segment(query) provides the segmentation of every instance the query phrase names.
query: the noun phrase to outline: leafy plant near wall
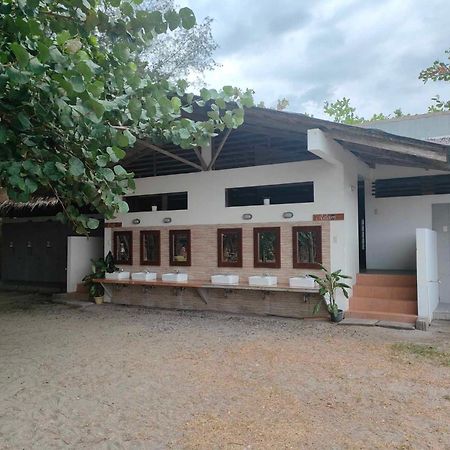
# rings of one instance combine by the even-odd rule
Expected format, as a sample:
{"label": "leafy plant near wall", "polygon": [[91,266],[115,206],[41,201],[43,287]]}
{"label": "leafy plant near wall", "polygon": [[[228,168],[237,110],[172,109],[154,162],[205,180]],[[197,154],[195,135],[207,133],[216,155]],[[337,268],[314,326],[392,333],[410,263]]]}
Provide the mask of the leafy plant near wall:
{"label": "leafy plant near wall", "polygon": [[[109,272],[113,267],[115,270],[114,263],[112,268],[110,262],[106,262],[105,258],[100,258],[96,260],[92,260],[91,273],[87,275],[83,278],[84,285],[88,288],[88,291],[91,297],[100,297],[104,295],[104,289],[102,285],[93,281],[95,279],[100,279],[105,277],[105,272]],[[111,271],[114,272],[114,270]]]}
{"label": "leafy plant near wall", "polygon": [[[65,210],[60,218],[71,222],[79,234],[97,228],[100,221],[81,212],[89,207],[108,219],[128,211],[128,205],[121,197],[134,189],[133,174],[126,171],[119,163],[138,138],[147,138],[156,143],[171,143],[186,149],[208,144],[211,137],[227,128],[238,128],[244,121],[244,107],[253,106],[252,92],[226,86],[221,90],[202,88],[198,98],[188,91],[188,83],[184,80],[170,82],[149,70],[142,56],[156,36],[180,28],[190,30],[197,22],[190,8],[170,9],[165,11],[137,9],[142,0],[0,0],[0,184],[13,201],[26,202],[34,195],[54,195]],[[194,120],[190,115],[198,107],[205,108],[204,120]]]}
{"label": "leafy plant near wall", "polygon": [[332,319],[332,320],[337,318],[340,310],[336,302],[336,296],[338,291],[341,290],[344,296],[348,299],[348,289],[352,288],[341,280],[345,279],[351,279],[351,276],[343,275],[341,269],[334,272],[329,271],[321,264],[321,268],[323,272],[323,278],[312,274],[308,275],[315,280],[319,287],[319,293],[321,296],[321,300],[316,305],[314,309],[314,314],[318,313],[324,301],[328,311]]}
{"label": "leafy plant near wall", "polygon": [[117,271],[120,269],[116,266],[115,265],[115,261],[113,255],[111,251],[110,250],[104,260],[105,262],[105,271],[108,273],[112,273]]}

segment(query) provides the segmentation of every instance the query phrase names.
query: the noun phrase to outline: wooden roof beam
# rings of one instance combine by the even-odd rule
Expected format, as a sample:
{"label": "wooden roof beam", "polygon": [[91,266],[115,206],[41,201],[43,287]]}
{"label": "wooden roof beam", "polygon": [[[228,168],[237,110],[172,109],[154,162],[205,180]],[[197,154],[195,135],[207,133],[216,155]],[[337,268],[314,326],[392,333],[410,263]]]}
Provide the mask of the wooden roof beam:
{"label": "wooden roof beam", "polygon": [[142,146],[155,151],[169,157],[178,161],[186,165],[188,165],[200,171],[203,171],[203,167],[195,163],[177,155],[166,150],[153,144],[146,142],[142,142]]}
{"label": "wooden roof beam", "polygon": [[207,167],[208,172],[210,170],[211,170],[220,154],[221,153],[226,142],[232,130],[231,128],[227,130],[227,131],[219,145],[212,159]]}
{"label": "wooden roof beam", "polygon": [[[349,143],[359,145],[363,145],[367,147],[373,147],[382,151],[391,152],[408,157],[417,157],[443,163],[448,163],[448,158],[446,150],[440,145],[424,142],[423,144],[419,141],[416,145],[411,145],[386,138],[383,139],[377,136],[358,135],[343,131],[334,129],[332,130],[324,130],[325,134],[334,139],[343,143]],[[386,157],[390,155],[387,152]]]}

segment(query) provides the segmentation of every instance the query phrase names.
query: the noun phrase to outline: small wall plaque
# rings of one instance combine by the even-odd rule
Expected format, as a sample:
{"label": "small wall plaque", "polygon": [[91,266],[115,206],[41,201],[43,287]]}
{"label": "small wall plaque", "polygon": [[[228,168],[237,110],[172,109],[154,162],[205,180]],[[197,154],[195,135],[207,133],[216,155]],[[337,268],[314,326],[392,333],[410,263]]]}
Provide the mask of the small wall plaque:
{"label": "small wall plaque", "polygon": [[333,214],[314,214],[313,217],[313,221],[331,221],[344,220],[344,213],[335,213]]}
{"label": "small wall plaque", "polygon": [[122,223],[120,222],[106,222],[104,226],[106,228],[118,228],[122,227]]}

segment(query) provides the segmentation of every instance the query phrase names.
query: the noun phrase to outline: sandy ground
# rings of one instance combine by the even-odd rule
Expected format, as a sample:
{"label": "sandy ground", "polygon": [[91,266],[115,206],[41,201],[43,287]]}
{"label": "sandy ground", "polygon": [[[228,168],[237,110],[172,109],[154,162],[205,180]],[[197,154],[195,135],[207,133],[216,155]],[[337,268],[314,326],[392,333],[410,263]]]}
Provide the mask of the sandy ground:
{"label": "sandy ground", "polygon": [[326,322],[154,310],[110,305],[79,307],[51,304],[45,297],[0,293],[0,448],[29,449],[76,448],[185,449],[357,449],[361,448],[450,449],[450,367],[437,360],[391,349],[394,342],[430,343],[439,351],[450,352],[450,323],[437,323],[430,333],[373,328],[336,326]]}

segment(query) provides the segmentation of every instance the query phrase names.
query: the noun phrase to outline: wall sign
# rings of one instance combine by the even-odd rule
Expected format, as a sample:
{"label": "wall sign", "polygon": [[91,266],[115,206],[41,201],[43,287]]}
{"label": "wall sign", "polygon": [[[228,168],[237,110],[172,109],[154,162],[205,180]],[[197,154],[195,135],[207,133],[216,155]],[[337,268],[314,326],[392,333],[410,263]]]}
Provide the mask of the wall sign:
{"label": "wall sign", "polygon": [[104,225],[105,228],[118,228],[122,227],[122,223],[120,222],[106,222]]}
{"label": "wall sign", "polygon": [[313,217],[313,221],[329,221],[344,220],[344,213],[336,213],[334,214],[314,214]]}

